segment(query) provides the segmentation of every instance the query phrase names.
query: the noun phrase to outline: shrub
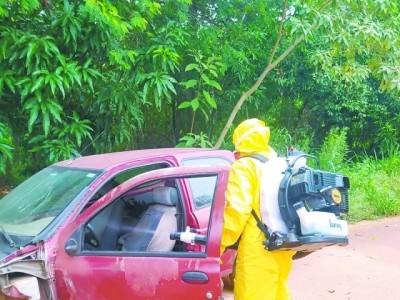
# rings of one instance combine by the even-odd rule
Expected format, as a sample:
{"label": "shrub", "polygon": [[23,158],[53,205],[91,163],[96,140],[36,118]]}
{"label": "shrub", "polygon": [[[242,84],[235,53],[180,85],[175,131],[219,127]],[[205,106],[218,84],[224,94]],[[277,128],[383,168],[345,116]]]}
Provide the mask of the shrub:
{"label": "shrub", "polygon": [[337,172],[345,167],[346,159],[347,154],[349,149],[346,141],[347,137],[347,129],[345,128],[343,129],[332,129],[327,136],[324,141],[321,147],[317,153],[320,163],[321,169],[333,172]]}
{"label": "shrub", "polygon": [[12,150],[13,150],[11,134],[10,129],[7,125],[0,122],[0,173],[5,173],[6,165],[6,163],[12,161],[13,157]]}
{"label": "shrub", "polygon": [[349,192],[350,202],[350,212],[348,218],[349,221],[354,222],[362,220],[375,219],[381,217],[392,216],[400,214],[400,200],[398,196],[400,193],[400,181],[399,172],[397,167],[400,160],[400,156],[395,156],[377,160],[379,159],[366,158],[361,162],[354,163],[346,170],[346,174],[350,179],[351,187]]}

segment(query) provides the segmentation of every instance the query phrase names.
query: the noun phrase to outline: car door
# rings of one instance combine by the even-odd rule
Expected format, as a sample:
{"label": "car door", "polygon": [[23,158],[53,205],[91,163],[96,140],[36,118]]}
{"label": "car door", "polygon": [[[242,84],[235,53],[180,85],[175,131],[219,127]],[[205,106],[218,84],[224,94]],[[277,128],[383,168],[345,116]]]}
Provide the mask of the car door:
{"label": "car door", "polygon": [[[58,241],[59,248],[55,250],[54,270],[56,291],[59,299],[218,299],[221,294],[219,254],[225,191],[229,168],[225,166],[197,166],[195,167],[181,167],[158,170],[139,175],[122,184],[111,191],[59,232]],[[176,242],[172,250],[133,250],[98,247],[100,243],[104,244],[105,240],[97,241],[98,237],[91,236],[91,222],[104,215],[111,216],[120,202],[124,201],[125,208],[119,211],[126,212],[126,206],[137,205],[136,201],[145,206],[158,186],[173,186],[177,189],[179,198],[187,194],[179,190],[185,186],[179,182],[196,177],[213,177],[217,178],[207,231],[195,233],[196,228],[191,228],[192,233],[185,233],[195,237]],[[179,199],[181,213],[184,220],[189,208],[184,199]],[[197,243],[198,239],[201,246],[198,251],[190,251],[184,246],[188,243]],[[112,229],[116,222],[110,217],[106,222],[106,229]],[[185,228],[177,228],[175,236],[179,236]],[[121,219],[131,218],[134,214],[130,212],[129,217],[125,216]],[[132,232],[139,226],[134,224]]]}

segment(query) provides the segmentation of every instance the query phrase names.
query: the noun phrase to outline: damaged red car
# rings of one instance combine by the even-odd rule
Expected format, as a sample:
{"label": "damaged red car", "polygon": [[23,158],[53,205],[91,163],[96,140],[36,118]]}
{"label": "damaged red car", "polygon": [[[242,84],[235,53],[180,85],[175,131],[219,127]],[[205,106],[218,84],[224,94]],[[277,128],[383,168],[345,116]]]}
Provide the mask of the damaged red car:
{"label": "damaged red car", "polygon": [[220,264],[220,239],[222,228],[224,197],[230,165],[234,158],[232,152],[223,150],[170,148],[166,149],[138,150],[81,157],[57,163],[42,170],[21,184],[0,200],[0,299],[220,299],[222,292],[220,277],[231,273],[235,254],[233,250],[226,251]]}

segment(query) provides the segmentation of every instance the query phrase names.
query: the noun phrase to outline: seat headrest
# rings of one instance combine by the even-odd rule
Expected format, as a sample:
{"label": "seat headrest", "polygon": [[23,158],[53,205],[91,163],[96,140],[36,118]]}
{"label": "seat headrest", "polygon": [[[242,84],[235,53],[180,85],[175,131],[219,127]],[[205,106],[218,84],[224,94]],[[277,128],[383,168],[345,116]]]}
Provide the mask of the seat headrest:
{"label": "seat headrest", "polygon": [[178,194],[176,189],[172,187],[162,186],[158,186],[160,187],[156,187],[153,191],[153,203],[171,206],[175,206],[177,202],[178,198]]}

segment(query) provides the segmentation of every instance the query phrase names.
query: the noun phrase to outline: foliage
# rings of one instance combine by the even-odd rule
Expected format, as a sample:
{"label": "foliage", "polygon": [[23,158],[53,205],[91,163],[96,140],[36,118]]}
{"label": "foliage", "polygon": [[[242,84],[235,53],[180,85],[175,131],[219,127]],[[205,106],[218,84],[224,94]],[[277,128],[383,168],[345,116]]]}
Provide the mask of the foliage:
{"label": "foliage", "polygon": [[345,163],[347,162],[346,159],[348,152],[348,147],[346,137],[347,133],[347,129],[337,130],[339,129],[332,129],[327,136],[317,154],[320,164],[321,168],[333,172],[337,172],[343,168]]}
{"label": "foliage", "polygon": [[378,129],[375,136],[374,140],[380,153],[382,157],[392,157],[396,154],[400,152],[400,146],[399,142],[400,138],[400,113],[395,114],[397,115],[392,115],[382,120],[377,120],[376,123]]}
{"label": "foliage", "polygon": [[[316,13],[317,0],[301,4],[301,9],[292,11],[294,15],[286,22],[292,32],[302,32],[307,34],[305,43],[295,49],[291,55],[281,63],[271,75],[275,86],[279,87],[279,95],[275,97],[275,105],[264,105],[265,109],[281,124],[285,124],[293,136],[305,131],[314,136],[313,147],[318,147],[332,127],[349,128],[348,133],[349,146],[357,152],[367,150],[370,155],[375,150],[379,152],[389,143],[398,142],[397,135],[383,134],[380,128],[386,128],[392,133],[399,123],[396,117],[399,110],[399,90],[394,89],[388,90],[383,89],[382,77],[372,62],[383,64],[390,62],[396,64],[397,46],[393,46],[388,53],[386,36],[394,30],[393,22],[398,22],[398,14],[388,17],[393,12],[383,8],[387,5],[395,12],[399,9],[395,1],[384,1],[385,5],[376,2],[344,1],[334,1],[321,13]],[[389,72],[385,76],[395,81],[396,76]],[[312,28],[313,24],[319,24],[309,33],[303,28]],[[377,133],[383,137],[375,137],[373,133]],[[393,42],[398,45],[398,40]]]}
{"label": "foliage", "polygon": [[355,163],[348,168],[346,175],[350,177],[351,188],[349,192],[350,203],[351,203],[348,219],[353,222],[363,220],[376,218],[386,216],[392,216],[400,214],[400,201],[398,197],[400,190],[399,171],[392,171],[399,168],[393,168],[393,163],[400,163],[400,153],[390,157],[379,160],[371,158],[364,158],[362,161]]}
{"label": "foliage", "polygon": [[[190,95],[191,100],[184,101],[177,107],[180,109],[191,108],[193,113],[190,131],[192,133],[197,110],[201,111],[206,121],[209,121],[210,110],[217,108],[217,103],[215,99],[216,90],[218,91],[222,91],[222,87],[216,80],[223,74],[225,67],[221,62],[221,58],[214,56],[206,57],[199,51],[191,54],[195,62],[188,64],[185,68],[185,72],[189,72],[189,76],[192,75],[189,80],[181,82],[179,83],[185,88],[185,93]],[[190,74],[194,72],[194,75]]]}
{"label": "foliage", "polygon": [[91,133],[92,129],[88,120],[80,120],[78,115],[75,111],[72,117],[67,117],[72,123],[64,122],[63,121],[62,128],[54,127],[50,129],[50,139],[43,135],[39,135],[33,138],[29,142],[29,144],[37,144],[30,151],[34,153],[36,152],[44,153],[48,159],[48,163],[54,163],[58,161],[80,156],[79,152],[77,150],[82,144],[82,139],[87,138],[91,139]]}
{"label": "foliage", "polygon": [[201,132],[199,135],[191,134],[189,134],[183,137],[179,140],[179,142],[176,147],[193,147],[210,148],[212,145],[205,134]]}
{"label": "foliage", "polygon": [[9,128],[4,124],[0,122],[0,172],[5,173],[6,163],[7,161],[11,161],[13,157],[13,156],[12,149],[13,151],[11,136],[9,130]]}
{"label": "foliage", "polygon": [[76,154],[90,143],[93,132],[97,137],[100,132],[105,132],[95,146],[99,151],[110,150],[124,142],[132,140],[133,132],[143,121],[142,113],[138,107],[141,102],[141,92],[135,85],[135,79],[130,76],[138,53],[130,45],[143,38],[134,38],[134,31],[140,32],[146,29],[151,18],[160,13],[160,5],[152,1],[144,1],[137,5],[132,3],[130,11],[122,0],[112,4],[108,1],[89,1],[82,3],[78,1],[46,2],[41,3],[31,0],[20,2],[10,0],[8,4],[0,3],[0,42],[1,46],[0,65],[0,104],[2,108],[0,116],[10,124],[10,128],[21,143],[31,152],[44,157],[43,162],[53,162]]}
{"label": "foliage", "polygon": [[310,147],[312,136],[308,135],[297,134],[296,136],[292,135],[286,127],[276,128],[274,126],[270,126],[271,133],[270,136],[270,140],[269,144],[276,150],[279,155],[285,156],[289,148],[292,147],[302,152],[310,154],[312,153],[312,149]]}

